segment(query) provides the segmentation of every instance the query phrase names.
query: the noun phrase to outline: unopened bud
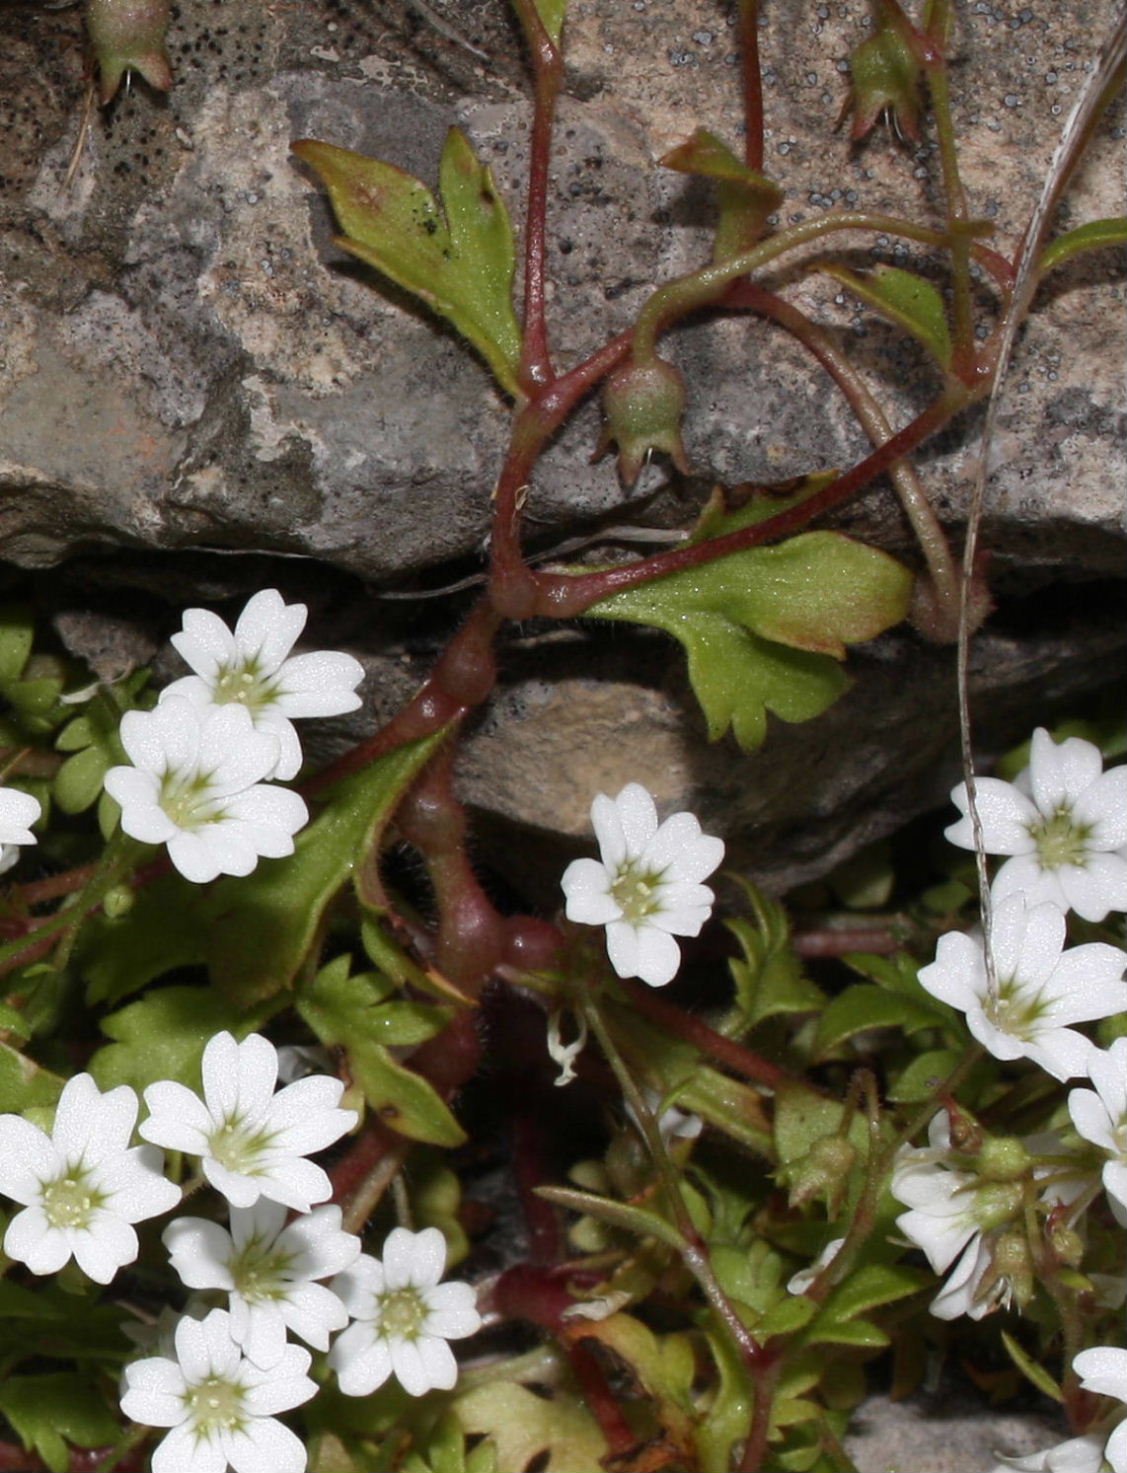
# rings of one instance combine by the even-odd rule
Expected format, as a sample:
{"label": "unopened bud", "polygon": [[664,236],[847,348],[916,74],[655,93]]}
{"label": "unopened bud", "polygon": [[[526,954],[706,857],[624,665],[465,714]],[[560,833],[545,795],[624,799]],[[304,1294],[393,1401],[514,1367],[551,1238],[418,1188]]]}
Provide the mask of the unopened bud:
{"label": "unopened bud", "polygon": [[1019,1139],[1011,1137],[988,1138],[982,1144],[978,1159],[978,1170],[981,1178],[995,1182],[1014,1182],[1025,1176],[1031,1164],[1031,1158]]}
{"label": "unopened bud", "polygon": [[793,1168],[789,1205],[798,1207],[820,1197],[825,1199],[832,1215],[837,1209],[849,1186],[849,1176],[856,1159],[856,1149],[844,1136],[837,1135],[820,1138]]}
{"label": "unopened bud", "polygon": [[974,1219],[977,1226],[985,1231],[1001,1226],[1011,1220],[1021,1208],[1023,1193],[1020,1183],[987,1183],[975,1192]]}
{"label": "unopened bud", "polygon": [[1006,1303],[1015,1302],[1019,1308],[1024,1308],[1032,1299],[1034,1291],[1034,1279],[1032,1257],[1024,1235],[1016,1231],[1001,1233],[993,1245],[991,1270],[983,1279],[982,1290],[988,1293],[993,1286],[999,1299]]}
{"label": "unopened bud", "polygon": [[114,919],[124,916],[133,908],[136,898],[135,892],[130,885],[124,884],[112,887],[106,894],[102,903],[103,912],[107,918]]}
{"label": "unopened bud", "polygon": [[1084,1257],[1085,1246],[1082,1238],[1075,1230],[1063,1223],[1054,1223],[1050,1220],[1046,1235],[1048,1244],[1053,1254],[1059,1262],[1070,1268],[1078,1268]]}
{"label": "unopened bud", "polygon": [[151,86],[160,91],[168,91],[172,84],[171,68],[165,42],[171,11],[170,0],[89,0],[87,11],[87,27],[95,52],[100,76],[99,99],[103,106],[114,97],[127,71],[137,71]]}
{"label": "unopened bud", "polygon": [[658,357],[646,363],[627,362],[609,376],[604,387],[602,404],[607,420],[594,456],[598,459],[614,442],[619,448],[619,473],[625,485],[632,486],[649,454],[655,450],[668,454],[677,468],[686,475],[689,469],[681,437],[681,424],[685,403],[685,390],[682,376],[674,366]]}
{"label": "unopened bud", "polygon": [[887,112],[898,132],[916,142],[920,136],[920,67],[906,39],[894,25],[885,24],[871,37],[856,48],[850,58],[852,85],[843,113],[851,112],[853,116],[851,137],[855,142],[867,135],[881,116]]}

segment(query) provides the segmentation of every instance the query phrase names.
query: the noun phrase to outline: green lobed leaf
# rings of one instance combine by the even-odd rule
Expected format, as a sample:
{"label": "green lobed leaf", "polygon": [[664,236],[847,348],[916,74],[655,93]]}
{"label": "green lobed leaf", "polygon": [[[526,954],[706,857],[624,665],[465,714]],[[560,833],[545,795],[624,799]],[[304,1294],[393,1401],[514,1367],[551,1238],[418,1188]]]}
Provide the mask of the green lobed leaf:
{"label": "green lobed leaf", "polygon": [[926,1002],[889,992],[875,984],[858,984],[848,988],[829,1003],[819,1019],[813,1047],[814,1058],[823,1058],[842,1043],[857,1034],[872,1028],[885,1027],[899,1028],[907,1034],[926,1028],[942,1027],[947,1023],[947,1016]]}
{"label": "green lobed leaf", "polygon": [[804,533],[779,545],[753,548],[617,593],[592,606],[588,616],[643,624],[666,630],[686,647],[690,680],[708,721],[710,739],[716,739],[730,726],[745,750],[762,744],[768,709],[786,721],[805,721],[823,712],[849,684],[836,662],[844,657],[846,644],[869,639],[906,616],[913,581],[908,571],[886,554],[832,532]]}
{"label": "green lobed leaf", "polygon": [[495,1448],[498,1469],[515,1470],[534,1466],[543,1473],[575,1473],[602,1468],[608,1446],[595,1418],[582,1402],[559,1387],[549,1400],[514,1381],[496,1381],[472,1388],[456,1397],[451,1407],[465,1434],[487,1437]]}
{"label": "green lobed leaf", "polygon": [[750,249],[764,234],[769,216],[779,208],[785,198],[785,192],[769,178],[753,170],[737,157],[723,140],[705,128],[698,128],[687,141],[666,154],[660,161],[663,166],[676,171],[710,179],[716,183],[719,215],[712,257],[717,262],[727,260]]}
{"label": "green lobed leaf", "polygon": [[126,1083],[139,1092],[159,1079],[173,1079],[192,1088],[199,1088],[201,1055],[209,1038],[218,1031],[229,1030],[239,1038],[255,1030],[277,1009],[269,1003],[249,1015],[209,987],[172,986],[156,989],[103,1020],[101,1029],[113,1041],[96,1052],[87,1067],[102,1090]]}
{"label": "green lobed leaf", "polygon": [[296,154],[315,170],[326,187],[343,234],[338,243],[412,293],[445,318],[481,353],[505,391],[518,394],[516,375],[521,349],[521,333],[512,304],[515,246],[509,216],[488,168],[480,164],[463,132],[450,129],[440,164],[441,205],[421,181],[388,163],[307,138],[292,145]]}
{"label": "green lobed leaf", "polygon": [[285,860],[263,862],[251,876],[219,880],[200,901],[199,913],[207,938],[208,962],[214,986],[238,1006],[249,1006],[292,985],[322,927],[328,910],[380,836],[400,798],[446,736],[444,732],[396,749],[334,787],[321,813],[297,836],[294,854]]}
{"label": "green lobed leaf", "polygon": [[1067,232],[1051,242],[1043,253],[1039,266],[1039,273],[1043,275],[1086,251],[1108,247],[1122,247],[1127,244],[1127,217],[1114,217],[1094,220]]}
{"label": "green lobed leaf", "polygon": [[350,957],[341,956],[322,969],[311,982],[298,990],[296,1009],[325,1045],[346,1049],[351,1077],[384,1124],[410,1138],[450,1148],[464,1143],[466,1136],[439,1095],[425,1079],[394,1059],[385,1045],[419,1042],[436,1034],[449,1019],[452,1011],[416,1003],[386,1001],[392,985],[372,974],[349,975]]}
{"label": "green lobed leaf", "polygon": [[53,1106],[57,1101],[65,1082],[61,1077],[43,1068],[6,1043],[0,1043],[0,1113],[22,1113],[31,1108]]}
{"label": "green lobed leaf", "polygon": [[819,988],[804,975],[801,963],[790,944],[790,925],[785,909],[776,901],[764,895],[743,878],[736,876],[754,914],[754,923],[740,919],[725,922],[727,927],[736,937],[744,954],[744,961],[733,960],[728,963],[736,988],[735,1020],[741,1033],[748,1031],[757,1023],[772,1015],[819,1011],[825,1004],[825,997]]}
{"label": "green lobed leaf", "polygon": [[821,273],[831,276],[873,309],[898,325],[918,341],[946,371],[950,367],[953,349],[943,296],[934,284],[914,273],[892,266],[877,266],[867,276],[861,276],[847,268],[836,264],[825,264],[818,268]]}
{"label": "green lobed leaf", "polygon": [[82,1376],[66,1372],[6,1378],[0,1385],[0,1408],[28,1450],[35,1450],[53,1473],[64,1473],[69,1465],[68,1442],[83,1448],[103,1447],[115,1442],[122,1435],[120,1426],[103,1399]]}
{"label": "green lobed leaf", "polygon": [[[781,1082],[776,1092],[774,1138],[778,1160],[782,1168],[792,1167],[801,1163],[818,1141],[841,1134],[845,1122],[841,1103],[822,1094],[800,1080]],[[860,1154],[867,1154],[868,1134],[866,1123],[860,1112],[855,1111],[849,1116],[847,1138]],[[784,1170],[780,1174],[785,1178],[788,1173]]]}

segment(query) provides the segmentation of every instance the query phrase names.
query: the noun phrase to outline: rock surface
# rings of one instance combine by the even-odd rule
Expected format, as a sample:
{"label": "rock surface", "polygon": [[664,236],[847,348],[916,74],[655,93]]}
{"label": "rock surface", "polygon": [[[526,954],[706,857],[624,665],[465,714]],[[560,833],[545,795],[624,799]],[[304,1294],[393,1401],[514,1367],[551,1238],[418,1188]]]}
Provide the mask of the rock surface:
{"label": "rock surface", "polygon": [[[84,125],[83,47],[78,11],[0,7],[6,155],[0,182],[0,555],[23,570],[72,641],[110,641],[146,660],[177,621],[176,604],[233,598],[269,581],[314,604],[317,640],[353,647],[371,666],[369,722],[410,695],[466,606],[463,596],[394,604],[371,594],[446,583],[478,569],[509,412],[479,363],[445,330],[334,247],[326,201],[288,151],[293,138],[310,135],[386,158],[432,183],[447,127],[465,127],[518,214],[528,132],[527,90],[517,37],[499,0],[263,5],[251,0],[182,3],[170,39],[177,85],[165,100],[139,86]],[[670,806],[692,806],[730,837],[757,877],[779,887],[817,872],[942,796],[953,777],[953,657],[899,633],[854,657],[855,690],[821,721],[774,735],[762,753],[743,758],[728,741],[706,749],[680,658],[656,637],[535,629],[516,633],[505,650],[503,687],[466,749],[462,780],[504,855],[513,824],[531,841],[584,836],[591,792],[643,775]],[[975,654],[984,746],[1002,745],[1109,680],[1124,658],[1112,590],[1124,567],[1123,265],[1103,252],[1052,279],[1025,333],[1003,402],[984,531],[1002,607]],[[651,287],[707,255],[708,196],[654,160],[701,123],[734,140],[738,82],[731,9],[709,0],[574,1],[551,200],[552,326],[559,364],[571,363],[630,322]],[[676,484],[656,465],[627,496],[608,461],[588,463],[598,417],[589,405],[543,459],[529,499],[529,534],[540,548],[604,524],[685,525],[715,480],[775,479],[856,459],[866,448],[839,395],[800,350],[752,318],[682,327],[668,345],[691,379],[686,439],[695,476]],[[1100,0],[1037,7],[965,6],[952,75],[968,197],[1011,251],[1107,17]],[[855,149],[832,126],[847,87],[847,54],[866,35],[867,3],[768,4],[762,33],[770,170],[787,189],[784,223],[839,204],[920,214],[935,201],[936,146],[905,149],[883,132]],[[934,375],[904,340],[837,296],[828,280],[787,267],[792,299],[827,315],[897,422],[935,391]],[[1121,110],[1108,117],[1068,197],[1061,223],[1122,212]],[[979,420],[969,415],[923,455],[924,477],[945,520],[961,522]],[[875,489],[838,522],[910,558],[911,537],[888,489]],[[882,256],[903,264],[905,252],[889,239]]]}

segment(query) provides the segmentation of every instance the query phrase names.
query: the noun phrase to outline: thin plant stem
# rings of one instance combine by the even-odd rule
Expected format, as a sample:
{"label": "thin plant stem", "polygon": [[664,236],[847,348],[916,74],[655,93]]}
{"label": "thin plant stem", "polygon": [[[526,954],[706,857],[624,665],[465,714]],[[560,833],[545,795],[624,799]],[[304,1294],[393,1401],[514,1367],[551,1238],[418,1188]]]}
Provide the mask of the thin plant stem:
{"label": "thin plant stem", "polygon": [[[883,410],[831,335],[791,304],[770,291],[750,283],[740,283],[740,302],[776,321],[800,341],[835,380],[875,449],[888,443],[894,432]],[[955,636],[960,593],[959,571],[945,534],[913,465],[906,457],[889,466],[889,476],[922,551],[936,594],[949,616],[951,636]]]}
{"label": "thin plant stem", "polygon": [[532,0],[513,0],[530,48],[535,89],[525,223],[523,343],[517,378],[526,394],[554,379],[546,323],[546,228],[551,146],[556,106],[563,77],[562,57],[559,49],[547,32]]}
{"label": "thin plant stem", "polygon": [[759,173],[763,171],[765,150],[763,93],[758,34],[759,0],[740,0],[739,11],[744,118],[745,122],[745,162],[749,168]]}
{"label": "thin plant stem", "polygon": [[589,988],[583,985],[582,1012],[597,1039],[641,1130],[654,1163],[683,1245],[681,1251],[684,1263],[697,1281],[727,1332],[749,1373],[758,1373],[762,1363],[761,1349],[742,1321],[716,1278],[709,1259],[706,1245],[695,1228],[682,1197],[676,1169],[670,1158],[652,1113],[624,1063]]}
{"label": "thin plant stem", "polygon": [[545,616],[576,617],[614,593],[775,540],[798,529],[823,512],[844,503],[892,465],[920,445],[989,387],[984,382],[976,394],[956,384],[950,386],[925,410],[878,449],[802,503],[767,520],[732,533],[655,556],[638,563],[582,575],[539,575],[540,595],[532,611]]}
{"label": "thin plant stem", "polygon": [[833,211],[780,231],[738,255],[707,266],[659,287],[643,306],[635,325],[634,357],[646,362],[654,355],[657,336],[675,320],[700,307],[712,303],[730,283],[769,264],[794,249],[845,230],[896,236],[939,247],[948,245],[948,233],[894,217],[859,211]]}

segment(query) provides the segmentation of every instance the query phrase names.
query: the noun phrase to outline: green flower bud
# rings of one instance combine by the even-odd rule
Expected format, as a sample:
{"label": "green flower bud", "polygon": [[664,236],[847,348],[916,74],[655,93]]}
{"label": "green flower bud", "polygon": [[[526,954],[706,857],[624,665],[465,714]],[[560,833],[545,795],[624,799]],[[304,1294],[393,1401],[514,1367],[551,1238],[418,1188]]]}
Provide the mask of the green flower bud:
{"label": "green flower bud", "polygon": [[998,1227],[1011,1220],[1021,1208],[1023,1193],[1019,1183],[998,1182],[988,1184],[978,1189],[975,1194],[974,1219],[979,1228],[985,1231]]}
{"label": "green flower bud", "polygon": [[171,67],[165,43],[165,37],[170,18],[170,0],[88,0],[87,27],[95,51],[100,77],[99,100],[104,106],[114,97],[127,71],[137,71],[151,86],[160,91],[168,91],[172,84]]}
{"label": "green flower bud", "polygon": [[1031,1158],[1020,1140],[1013,1138],[986,1138],[983,1143],[978,1156],[978,1172],[983,1179],[996,1182],[1014,1182],[1025,1176],[1031,1165]]}
{"label": "green flower bud", "polygon": [[627,362],[608,377],[603,392],[603,408],[607,421],[594,456],[597,460],[613,442],[617,444],[619,452],[619,473],[626,487],[632,486],[650,453],[655,450],[668,454],[679,471],[687,474],[689,469],[682,442],[680,428],[685,402],[685,390],[682,376],[674,366],[658,357],[647,363]]}
{"label": "green flower bud", "polygon": [[984,1291],[1003,1280],[1010,1288],[1005,1302],[1015,1302],[1019,1308],[1024,1308],[1032,1299],[1034,1292],[1034,1278],[1032,1258],[1025,1236],[1018,1231],[1009,1231],[999,1235],[993,1246],[991,1270],[984,1278],[982,1287]]}
{"label": "green flower bud", "polygon": [[842,114],[851,112],[853,117],[851,137],[855,142],[867,135],[881,116],[887,114],[898,132],[915,142],[919,142],[921,105],[920,66],[901,28],[883,20],[875,34],[855,49],[850,58],[852,86]]}
{"label": "green flower bud", "polygon": [[127,884],[112,887],[106,894],[102,904],[103,912],[107,918],[114,919],[124,916],[133,908],[136,898],[135,892],[131,886]]}
{"label": "green flower bud", "polygon": [[819,1197],[825,1197],[831,1216],[835,1213],[848,1188],[850,1175],[856,1159],[856,1149],[845,1136],[835,1135],[817,1140],[808,1152],[792,1169],[792,1183],[789,1200],[792,1207],[801,1206]]}
{"label": "green flower bud", "polygon": [[1046,1235],[1049,1246],[1058,1261],[1070,1268],[1078,1268],[1084,1258],[1085,1244],[1079,1233],[1064,1223],[1055,1223],[1050,1219]]}

